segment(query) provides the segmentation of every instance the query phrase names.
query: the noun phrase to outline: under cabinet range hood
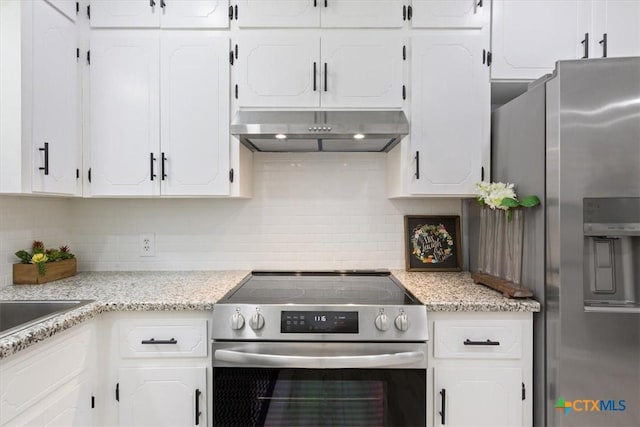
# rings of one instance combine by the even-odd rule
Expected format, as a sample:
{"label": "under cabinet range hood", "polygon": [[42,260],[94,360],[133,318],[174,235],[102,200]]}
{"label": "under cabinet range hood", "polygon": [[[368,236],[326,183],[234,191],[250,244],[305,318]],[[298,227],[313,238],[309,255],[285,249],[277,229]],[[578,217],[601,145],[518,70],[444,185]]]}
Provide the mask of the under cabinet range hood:
{"label": "under cabinet range hood", "polygon": [[389,152],[409,131],[409,124],[403,111],[245,111],[236,113],[231,125],[231,134],[239,137],[240,141],[252,151],[271,152]]}

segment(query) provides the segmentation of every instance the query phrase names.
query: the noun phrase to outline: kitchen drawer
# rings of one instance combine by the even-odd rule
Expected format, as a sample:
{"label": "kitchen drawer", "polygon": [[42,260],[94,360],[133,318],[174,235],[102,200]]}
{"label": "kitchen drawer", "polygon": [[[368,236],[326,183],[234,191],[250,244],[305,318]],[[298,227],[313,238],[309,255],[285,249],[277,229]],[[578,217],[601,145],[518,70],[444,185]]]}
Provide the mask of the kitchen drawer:
{"label": "kitchen drawer", "polygon": [[434,357],[439,358],[478,358],[501,359],[521,359],[523,334],[522,329],[522,322],[515,320],[481,321],[475,320],[463,321],[454,320],[450,321],[435,321],[433,337]]}
{"label": "kitchen drawer", "polygon": [[124,358],[163,357],[206,357],[208,352],[207,320],[202,319],[146,319],[142,320],[123,320],[119,322],[120,356]]}

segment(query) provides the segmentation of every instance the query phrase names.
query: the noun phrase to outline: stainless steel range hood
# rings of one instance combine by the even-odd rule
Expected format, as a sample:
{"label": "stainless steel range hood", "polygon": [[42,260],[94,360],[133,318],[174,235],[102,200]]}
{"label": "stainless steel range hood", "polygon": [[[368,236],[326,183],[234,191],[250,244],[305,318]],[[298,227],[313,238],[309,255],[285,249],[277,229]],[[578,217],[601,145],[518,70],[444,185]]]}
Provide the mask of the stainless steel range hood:
{"label": "stainless steel range hood", "polygon": [[400,111],[240,111],[235,116],[231,125],[231,134],[238,136],[241,142],[252,151],[273,152],[389,152],[409,131],[409,125],[404,112]]}

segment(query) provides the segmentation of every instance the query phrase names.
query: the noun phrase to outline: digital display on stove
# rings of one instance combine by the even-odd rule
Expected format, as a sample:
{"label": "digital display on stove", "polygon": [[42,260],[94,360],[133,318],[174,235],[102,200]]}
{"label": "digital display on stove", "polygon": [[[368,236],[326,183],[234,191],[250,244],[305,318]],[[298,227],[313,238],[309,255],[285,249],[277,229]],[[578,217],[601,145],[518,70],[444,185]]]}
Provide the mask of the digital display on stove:
{"label": "digital display on stove", "polygon": [[330,311],[281,311],[281,333],[359,333],[358,312]]}

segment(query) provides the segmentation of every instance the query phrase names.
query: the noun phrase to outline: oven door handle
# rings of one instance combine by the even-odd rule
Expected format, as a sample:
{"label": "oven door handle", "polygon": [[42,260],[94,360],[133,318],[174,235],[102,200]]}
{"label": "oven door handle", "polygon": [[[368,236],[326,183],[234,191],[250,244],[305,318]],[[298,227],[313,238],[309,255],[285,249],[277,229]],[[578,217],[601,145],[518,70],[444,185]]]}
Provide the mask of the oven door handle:
{"label": "oven door handle", "polygon": [[425,353],[421,351],[369,355],[349,356],[307,356],[264,354],[226,350],[216,350],[214,354],[214,360],[242,366],[256,367],[297,368],[324,369],[365,368],[382,368],[401,365],[418,363],[425,360]]}

